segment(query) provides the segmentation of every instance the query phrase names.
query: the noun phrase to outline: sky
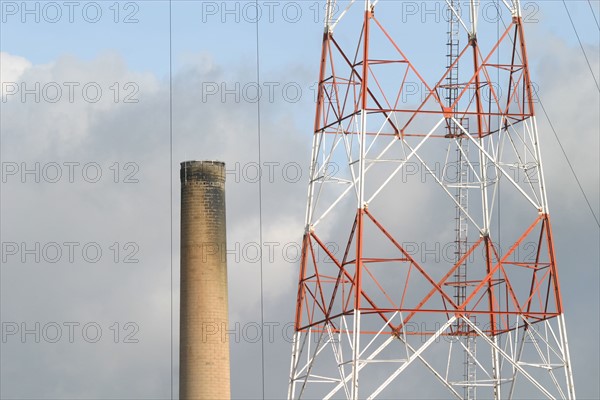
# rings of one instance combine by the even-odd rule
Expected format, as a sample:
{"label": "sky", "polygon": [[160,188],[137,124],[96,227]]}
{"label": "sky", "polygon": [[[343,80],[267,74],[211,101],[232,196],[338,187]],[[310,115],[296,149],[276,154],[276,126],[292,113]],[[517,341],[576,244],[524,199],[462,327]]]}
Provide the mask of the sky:
{"label": "sky", "polygon": [[[10,399],[155,399],[178,398],[179,162],[192,159],[218,159],[227,162],[227,210],[232,398],[282,398],[286,396],[301,236],[303,232],[307,182],[324,9],[323,0],[259,2],[260,19],[255,2],[219,1],[175,1],[19,2],[1,0],[0,5],[0,165],[0,239],[2,250],[0,277],[0,397]],[[600,214],[599,174],[600,76],[599,1],[567,1],[574,28],[561,1],[523,1],[531,73],[547,116],[538,108],[538,122],[578,398],[599,398],[599,228],[592,213]],[[398,27],[412,33],[399,39],[404,50],[418,58],[427,77],[436,77],[444,66],[444,24],[434,2],[392,2],[401,12]],[[480,26],[495,35],[497,20],[489,13]],[[563,149],[588,199],[589,208],[564,156]],[[256,174],[260,159],[264,171],[260,186]],[[261,233],[263,245],[262,264],[259,255]],[[257,333],[264,320],[263,341]],[[422,51],[425,42],[433,50]],[[257,86],[263,94],[257,102]]]}

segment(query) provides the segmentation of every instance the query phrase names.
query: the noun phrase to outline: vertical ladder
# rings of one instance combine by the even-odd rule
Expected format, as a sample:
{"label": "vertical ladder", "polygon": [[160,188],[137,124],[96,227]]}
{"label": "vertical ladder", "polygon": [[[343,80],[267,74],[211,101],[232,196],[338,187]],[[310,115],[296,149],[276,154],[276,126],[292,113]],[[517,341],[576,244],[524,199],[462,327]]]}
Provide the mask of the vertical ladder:
{"label": "vertical ladder", "polygon": [[[474,356],[476,355],[476,340],[474,335],[470,335],[466,337],[466,345],[468,352],[465,352],[465,374],[466,378],[465,395],[465,399],[476,399],[476,388],[475,384],[476,380],[476,371],[477,365],[476,365]],[[471,320],[476,324],[476,316],[471,316]],[[473,356],[468,355],[470,351]]]}
{"label": "vertical ladder", "polygon": [[[447,56],[447,68],[449,72],[446,78],[446,93],[445,97],[448,107],[452,106],[458,96],[458,65],[452,66],[456,60],[459,54],[459,34],[460,26],[453,13],[449,13],[448,17],[449,21],[448,23]],[[452,121],[448,121],[447,128],[449,132],[447,134],[455,135],[460,132],[460,129],[453,124]],[[450,3],[453,8],[456,2],[451,0]]]}
{"label": "vertical ladder", "polygon": [[[469,167],[468,163],[469,151],[468,138],[464,138],[461,128],[450,119],[448,119],[446,136],[457,140],[456,156],[457,178],[455,195],[457,202],[455,220],[455,262],[459,261],[468,250],[468,220],[464,210],[468,211],[468,201]],[[455,102],[458,96],[460,86],[459,79],[459,70],[457,60],[459,53],[459,43],[460,25],[455,15],[451,11],[448,16],[447,49],[447,69],[445,101],[448,107],[453,107],[454,117],[462,125],[465,130],[469,131],[469,118],[461,118],[456,112]],[[455,326],[456,335],[463,338],[466,349],[464,353],[464,374],[463,378],[464,398],[470,400],[476,398],[476,366],[474,358],[476,351],[476,345],[474,336],[470,334],[471,328],[460,319]],[[468,283],[467,274],[467,259],[456,270],[454,274],[454,297],[457,304],[461,304],[466,300]],[[453,8],[459,5],[457,1],[451,0],[449,5]]]}

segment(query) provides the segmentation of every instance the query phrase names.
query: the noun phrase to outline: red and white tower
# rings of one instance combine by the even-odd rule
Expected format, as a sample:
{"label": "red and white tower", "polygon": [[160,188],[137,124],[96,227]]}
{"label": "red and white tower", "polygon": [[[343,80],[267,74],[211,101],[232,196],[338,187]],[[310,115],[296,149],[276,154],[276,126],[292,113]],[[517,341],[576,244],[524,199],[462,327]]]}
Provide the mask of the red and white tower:
{"label": "red and white tower", "polygon": [[[415,398],[431,396],[455,398],[575,398],[575,393],[535,113],[535,100],[529,69],[520,4],[518,0],[493,2],[508,19],[491,29],[479,29],[480,1],[443,1],[450,25],[438,41],[449,50],[436,59],[437,43],[425,42],[402,23],[400,3],[375,0],[327,0],[305,226],[298,289],[288,399],[301,398]],[[418,87],[422,96],[411,96]]]}

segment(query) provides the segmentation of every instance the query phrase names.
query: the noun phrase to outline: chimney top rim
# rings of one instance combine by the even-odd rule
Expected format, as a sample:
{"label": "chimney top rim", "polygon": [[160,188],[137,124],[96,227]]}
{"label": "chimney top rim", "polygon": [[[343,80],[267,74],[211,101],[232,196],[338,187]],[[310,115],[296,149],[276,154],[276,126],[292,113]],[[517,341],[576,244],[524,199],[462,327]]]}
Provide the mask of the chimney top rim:
{"label": "chimney top rim", "polygon": [[185,161],[181,162],[181,166],[198,165],[208,164],[217,165],[224,165],[226,164],[222,161],[216,160],[187,160],[189,161]]}

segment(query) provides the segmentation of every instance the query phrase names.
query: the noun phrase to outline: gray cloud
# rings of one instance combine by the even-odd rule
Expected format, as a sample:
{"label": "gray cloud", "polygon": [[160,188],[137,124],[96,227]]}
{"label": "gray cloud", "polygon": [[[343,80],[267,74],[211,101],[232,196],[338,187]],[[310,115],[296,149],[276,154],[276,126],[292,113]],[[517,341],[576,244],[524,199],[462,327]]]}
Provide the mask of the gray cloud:
{"label": "gray cloud", "polygon": [[[98,323],[104,335],[96,344],[78,332],[72,344],[66,338],[52,344],[43,336],[38,344],[28,335],[24,344],[18,334],[11,336],[2,345],[2,397],[11,398],[169,398],[172,377],[177,394],[178,226],[178,163],[186,159],[221,159],[229,169],[227,188],[230,301],[233,396],[237,398],[260,398],[260,341],[255,340],[253,328],[260,322],[260,264],[252,257],[259,241],[258,188],[253,172],[258,162],[256,103],[217,96],[203,100],[201,88],[205,82],[254,82],[254,66],[230,68],[218,63],[207,54],[195,55],[173,77],[173,150],[171,155],[168,80],[129,70],[117,54],[108,53],[86,62],[65,55],[50,65],[29,65],[27,61],[3,53],[2,81],[98,83],[105,94],[97,104],[80,98],[74,102],[20,101],[16,95],[2,105],[2,163],[31,168],[40,162],[41,183],[34,182],[32,176],[10,175],[2,185],[2,241],[41,247],[50,243],[79,242],[77,249],[96,242],[104,254],[99,262],[92,263],[77,251],[74,263],[63,257],[56,263],[12,256],[2,263],[2,321],[33,326],[38,320],[42,328],[52,321],[60,324],[66,336],[65,322]],[[273,181],[263,180],[263,241],[276,243],[273,258],[263,260],[265,321],[275,323],[273,340],[265,343],[266,397],[281,398],[286,392],[290,347],[284,326],[293,319],[298,259],[282,250],[296,248],[301,240],[307,181],[311,123],[301,120],[298,115],[312,115],[312,103],[304,98],[298,103],[279,100],[262,104],[261,133],[261,162],[273,166]],[[547,177],[577,385],[580,397],[597,397],[598,309],[598,234],[547,125],[538,110]],[[598,154],[597,93],[588,81],[586,66],[575,62],[579,50],[558,42],[562,53],[571,55],[554,61],[551,69],[542,61],[537,72],[542,98],[594,206],[598,204]],[[122,86],[131,81],[138,86],[137,103],[115,102],[110,86],[119,81],[121,96],[132,93]],[[64,179],[52,184],[43,175],[43,168],[52,173],[50,163],[59,163]],[[432,206],[437,197],[425,191],[421,202],[409,197],[402,199],[411,206]],[[92,184],[94,176],[82,175],[83,167],[97,162],[103,178]],[[556,48],[536,39],[539,60],[556,53]],[[138,246],[137,263],[124,263],[127,242]],[[288,75],[277,71],[265,71],[263,81],[286,82]],[[138,343],[123,343],[125,336],[134,330],[123,327],[128,322],[136,323]],[[307,88],[314,75],[302,66],[294,66]],[[415,215],[399,213],[390,220],[390,226],[416,219]],[[301,179],[285,175],[284,167],[301,165]],[[78,163],[73,184],[68,181],[66,162]],[[171,317],[173,321],[173,376],[171,372]],[[381,205],[394,206],[395,198],[381,199]],[[436,211],[427,217],[432,221],[446,211]],[[123,182],[130,173],[139,182]],[[413,237],[426,236],[426,226]],[[114,242],[119,248],[118,263],[115,258]],[[423,191],[419,181],[412,188]],[[116,329],[119,333],[118,343],[114,343]]]}

